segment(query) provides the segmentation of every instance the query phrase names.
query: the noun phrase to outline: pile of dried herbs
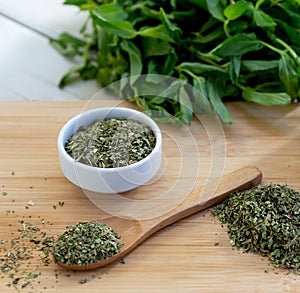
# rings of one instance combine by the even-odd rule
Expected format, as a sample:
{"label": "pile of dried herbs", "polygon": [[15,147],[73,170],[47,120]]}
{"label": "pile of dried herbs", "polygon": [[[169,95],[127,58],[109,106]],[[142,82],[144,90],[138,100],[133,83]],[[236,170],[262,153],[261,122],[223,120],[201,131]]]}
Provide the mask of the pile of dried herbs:
{"label": "pile of dried herbs", "polygon": [[296,273],[300,273],[300,197],[299,193],[285,185],[273,184],[265,186],[260,186],[244,191],[234,193],[227,199],[212,210],[213,215],[217,216],[222,223],[227,223],[228,231],[232,245],[240,247],[247,252],[257,253],[268,257],[275,267],[290,269]]}
{"label": "pile of dried herbs", "polygon": [[66,143],[65,148],[68,154],[77,161],[87,165],[103,168],[110,168],[127,166],[143,159],[151,153],[155,146],[156,138],[152,130],[144,124],[130,119],[121,119],[111,118],[92,123],[92,124],[85,127],[81,127]]}
{"label": "pile of dried herbs", "polygon": [[[184,123],[191,123],[193,114],[203,110],[203,105],[210,103],[217,114],[226,122],[232,122],[232,117],[223,102],[229,99],[252,101],[263,105],[287,104],[293,101],[299,101],[300,86],[300,0],[294,0],[155,0],[65,0],[64,4],[75,6],[87,14],[87,22],[83,24],[79,38],[63,32],[58,38],[49,41],[62,55],[81,60],[62,77],[59,86],[63,87],[77,79],[96,79],[103,87],[131,75],[136,77],[122,82],[117,94],[130,100],[149,113],[163,119],[172,115]],[[138,85],[143,82],[141,75],[148,75],[148,94],[139,94]],[[162,79],[152,78],[152,73],[175,78],[169,84]],[[165,91],[151,96],[152,89],[160,85]],[[195,94],[190,91],[187,85],[191,85],[199,91]]]}
{"label": "pile of dried herbs", "polygon": [[[37,226],[28,221],[20,220],[18,222],[19,226],[16,232],[11,232],[12,238],[9,240],[4,240],[0,239],[0,271],[9,277],[11,281],[6,285],[9,287],[13,287],[17,290],[26,288],[32,285],[32,280],[38,278],[41,273],[38,269],[42,266],[47,266],[51,263],[51,259],[50,259],[52,247],[54,240],[54,236],[46,236],[46,232],[44,232]],[[30,262],[37,258],[37,262],[35,265]],[[41,223],[45,223],[43,219]],[[3,278],[4,274],[0,277]]]}
{"label": "pile of dried herbs", "polygon": [[93,220],[92,222],[80,222],[75,225],[69,226],[67,227],[67,231],[60,235],[53,246],[53,254],[57,262],[72,265],[86,265],[100,261],[113,256],[118,253],[122,245],[116,232],[106,225]]}

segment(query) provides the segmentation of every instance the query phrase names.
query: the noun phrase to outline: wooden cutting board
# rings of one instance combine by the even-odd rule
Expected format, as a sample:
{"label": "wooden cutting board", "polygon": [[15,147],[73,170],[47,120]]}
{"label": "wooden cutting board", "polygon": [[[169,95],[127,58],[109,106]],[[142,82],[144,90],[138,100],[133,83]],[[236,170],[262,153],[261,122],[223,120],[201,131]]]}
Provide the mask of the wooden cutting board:
{"label": "wooden cutting board", "polygon": [[[226,230],[207,210],[172,225],[153,235],[122,261],[94,271],[84,272],[69,272],[52,262],[46,267],[40,260],[40,252],[34,252],[32,257],[26,261],[23,276],[21,270],[16,274],[10,276],[1,272],[0,292],[16,292],[13,286],[7,286],[14,280],[16,287],[29,283],[20,291],[28,292],[209,292],[300,292],[300,277],[286,271],[273,268],[266,258],[251,254],[246,254],[231,247]],[[24,228],[24,223],[30,223],[49,236],[55,236],[64,232],[66,226],[82,221],[101,219],[104,213],[90,201],[84,192],[65,179],[60,169],[56,146],[56,140],[59,130],[68,119],[84,110],[96,106],[106,106],[119,105],[129,107],[135,107],[131,104],[111,99],[90,104],[85,101],[62,102],[58,101],[46,102],[42,101],[0,102],[0,224],[0,253],[2,258],[11,240],[17,238]],[[205,182],[207,178],[229,172],[247,165],[255,165],[263,171],[265,183],[284,183],[300,191],[300,109],[297,105],[266,108],[256,105],[240,102],[227,104],[235,120],[232,125],[223,125],[221,133],[213,139],[199,121],[194,121],[191,126],[179,129],[169,125],[160,124],[163,131],[164,153],[164,161],[161,171],[151,183],[124,195],[131,199],[149,199],[165,192],[184,194],[196,186]],[[29,270],[39,275],[35,278],[25,279],[30,277]],[[212,171],[211,165],[220,169]]]}

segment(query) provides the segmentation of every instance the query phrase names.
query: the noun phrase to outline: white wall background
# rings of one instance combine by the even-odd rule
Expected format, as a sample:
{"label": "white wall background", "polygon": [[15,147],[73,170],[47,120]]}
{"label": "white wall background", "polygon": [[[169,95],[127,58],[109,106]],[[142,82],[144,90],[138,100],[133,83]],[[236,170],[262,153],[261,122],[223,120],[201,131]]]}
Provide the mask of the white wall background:
{"label": "white wall background", "polygon": [[85,19],[87,15],[73,6],[63,5],[63,0],[0,0],[0,100],[55,100],[88,99],[92,97],[100,88],[98,84],[94,81],[80,81],[66,87],[62,90],[57,87],[59,81],[61,77],[75,62],[61,56],[57,51],[50,46],[48,39],[50,37],[56,37],[62,32],[66,31],[76,35]]}

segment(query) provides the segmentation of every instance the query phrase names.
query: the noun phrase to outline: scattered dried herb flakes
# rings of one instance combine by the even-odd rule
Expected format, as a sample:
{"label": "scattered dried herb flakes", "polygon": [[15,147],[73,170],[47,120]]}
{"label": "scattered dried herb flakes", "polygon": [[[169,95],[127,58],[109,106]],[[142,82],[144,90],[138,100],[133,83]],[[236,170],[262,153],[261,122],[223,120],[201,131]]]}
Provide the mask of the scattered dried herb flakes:
{"label": "scattered dried herb flakes", "polygon": [[155,146],[156,140],[155,136],[152,130],[146,125],[130,119],[118,119],[113,118],[100,121],[97,121],[85,127],[81,127],[66,143],[65,147],[66,151],[71,157],[80,162],[87,165],[103,168],[109,168],[126,166],[139,161],[149,155]]}
{"label": "scattered dried herb flakes", "polygon": [[241,247],[246,252],[258,253],[264,256],[268,256],[272,264],[278,268],[284,268],[292,270],[296,274],[300,274],[300,197],[299,193],[285,185],[273,184],[265,186],[260,186],[244,191],[235,193],[223,202],[212,209],[212,214],[216,216],[223,223],[227,223],[229,235],[233,246]]}
{"label": "scattered dried herb flakes", "polygon": [[38,272],[39,264],[37,264],[33,267],[30,260],[34,258],[40,261],[40,265],[47,266],[50,262],[50,252],[54,242],[53,237],[46,237],[46,233],[28,221],[20,220],[18,222],[19,226],[17,229],[17,233],[11,232],[12,239],[6,241],[2,240],[0,242],[0,271],[3,275],[2,276],[6,275],[12,280],[6,284],[9,287],[13,287],[18,290],[23,289],[32,283],[32,279],[35,279],[42,273]]}
{"label": "scattered dried herb flakes", "polygon": [[122,245],[119,240],[119,237],[116,232],[104,224],[96,221],[90,222],[80,222],[72,226],[67,226],[67,231],[60,235],[53,246],[53,252],[55,259],[59,262],[74,265],[87,265],[110,257],[118,253]]}

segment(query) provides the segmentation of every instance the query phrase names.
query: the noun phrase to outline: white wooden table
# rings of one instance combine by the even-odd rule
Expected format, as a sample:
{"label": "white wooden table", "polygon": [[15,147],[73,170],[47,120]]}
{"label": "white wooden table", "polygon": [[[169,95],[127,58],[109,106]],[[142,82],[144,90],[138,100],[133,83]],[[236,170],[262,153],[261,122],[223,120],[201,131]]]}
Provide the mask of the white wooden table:
{"label": "white wooden table", "polygon": [[86,15],[74,6],[63,5],[63,0],[0,0],[0,100],[57,100],[88,99],[98,92],[100,88],[94,81],[84,81],[73,84],[60,91],[57,86],[60,78],[75,63],[72,61],[63,57],[54,49],[49,45],[49,37],[56,37],[62,32],[66,31],[73,34],[77,35],[82,22],[86,19]]}

